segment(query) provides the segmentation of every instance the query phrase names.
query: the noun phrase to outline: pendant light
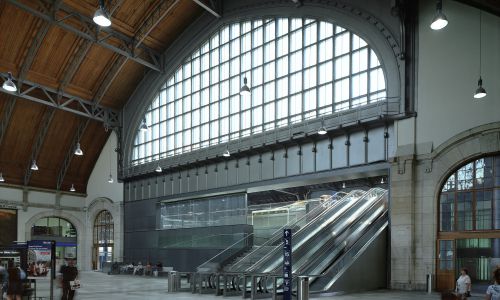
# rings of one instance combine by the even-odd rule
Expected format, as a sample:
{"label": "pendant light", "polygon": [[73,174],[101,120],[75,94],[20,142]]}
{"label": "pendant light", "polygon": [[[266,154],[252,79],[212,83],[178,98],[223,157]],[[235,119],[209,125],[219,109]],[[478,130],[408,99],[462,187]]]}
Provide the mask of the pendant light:
{"label": "pendant light", "polygon": [[99,0],[99,7],[96,11],[93,17],[93,21],[98,25],[102,27],[108,27],[111,25],[111,21],[110,17],[105,8],[104,4],[104,0]]}
{"label": "pendant light", "polygon": [[80,146],[80,145],[79,141],[76,145],[76,150],[75,148],[74,154],[78,156],[82,156],[83,154],[83,152]]}
{"label": "pendant light", "polygon": [[230,155],[231,155],[229,150],[227,145],[226,148],[224,152],[223,151],[223,156],[226,157],[230,157]]}
{"label": "pendant light", "polygon": [[0,182],[5,182],[5,180],[2,173],[0,171]]}
{"label": "pendant light", "polygon": [[434,30],[438,30],[442,29],[447,26],[448,22],[447,18],[446,17],[442,12],[442,0],[438,0],[436,6],[436,13],[430,26],[430,28]]}
{"label": "pendant light", "polygon": [[480,9],[479,14],[479,75],[478,86],[474,94],[474,99],[479,99],[484,98],[487,94],[487,93],[483,86],[483,83],[481,75],[482,55],[482,14]]}
{"label": "pendant light", "polygon": [[345,189],[346,188],[346,184],[344,181],[342,184],[342,188]]}
{"label": "pendant light", "polygon": [[69,190],[71,192],[75,192],[76,190],[73,184],[72,184]]}
{"label": "pendant light", "polygon": [[251,93],[250,89],[247,83],[248,83],[247,78],[245,75],[244,79],[244,83],[240,90],[240,95],[245,96],[250,95]]}
{"label": "pendant light", "polygon": [[327,131],[324,125],[324,120],[322,120],[321,125],[321,127],[319,128],[317,133],[320,135],[324,135],[327,134]]}
{"label": "pendant light", "polygon": [[112,170],[111,168],[112,158],[111,149],[110,147],[109,156],[109,176],[107,181],[109,182],[107,183],[113,183],[114,181],[111,171]]}
{"label": "pendant light", "polygon": [[141,124],[139,129],[144,132],[148,130],[148,126],[146,122],[146,118],[144,118]]}
{"label": "pendant light", "polygon": [[6,82],[5,80],[2,86],[3,89],[10,92],[14,92],[17,91],[17,88],[13,80],[11,72],[8,72],[8,76]]}
{"label": "pendant light", "polygon": [[36,163],[36,160],[34,160],[33,159],[32,164],[30,168],[31,170],[35,171],[39,170],[39,169]]}

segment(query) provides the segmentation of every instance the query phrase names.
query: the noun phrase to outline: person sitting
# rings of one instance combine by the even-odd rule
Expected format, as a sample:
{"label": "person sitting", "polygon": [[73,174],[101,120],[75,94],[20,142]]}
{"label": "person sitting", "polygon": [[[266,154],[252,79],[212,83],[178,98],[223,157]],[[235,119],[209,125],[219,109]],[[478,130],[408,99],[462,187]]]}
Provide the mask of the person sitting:
{"label": "person sitting", "polygon": [[137,266],[134,267],[133,275],[137,275],[135,274],[141,275],[139,274],[142,270],[143,272],[143,267],[142,262],[139,262]]}
{"label": "person sitting", "polygon": [[143,274],[144,276],[148,275],[152,275],[152,264],[148,261],[144,269],[144,274]]}
{"label": "person sitting", "polygon": [[500,300],[500,269],[498,268],[494,271],[493,275],[495,281],[493,285],[488,286],[486,293],[485,299],[488,300]]}

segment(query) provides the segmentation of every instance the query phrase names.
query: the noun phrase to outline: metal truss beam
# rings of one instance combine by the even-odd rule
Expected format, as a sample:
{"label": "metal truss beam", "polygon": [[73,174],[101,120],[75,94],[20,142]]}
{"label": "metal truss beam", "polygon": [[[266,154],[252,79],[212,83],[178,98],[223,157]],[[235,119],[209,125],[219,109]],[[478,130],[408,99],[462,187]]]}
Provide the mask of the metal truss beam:
{"label": "metal truss beam", "polygon": [[144,40],[150,33],[161,21],[172,9],[175,6],[181,1],[179,0],[161,0],[157,7],[149,15],[141,26],[136,32],[134,39],[134,49],[140,46]]}
{"label": "metal truss beam", "polygon": [[76,145],[80,140],[82,136],[90,121],[90,119],[83,119],[80,123],[78,127],[76,135],[74,135],[69,151],[67,153],[59,171],[57,179],[56,188],[59,191],[61,187],[64,180],[64,178],[70,165],[72,159],[74,155],[74,152]]}
{"label": "metal truss beam", "polygon": [[2,141],[5,134],[7,128],[10,122],[10,120],[16,102],[16,98],[12,96],[9,96],[6,102],[7,102],[5,107],[4,112],[0,121],[0,146],[2,143]]}
{"label": "metal truss beam", "polygon": [[[59,87],[59,91],[64,91],[76,73],[86,55],[90,49],[92,45],[92,41],[83,38],[77,50],[71,59],[69,64],[64,71],[61,82]],[[112,0],[112,3],[110,3],[110,16],[112,16],[115,11],[120,7],[124,0]]]}
{"label": "metal truss beam", "polygon": [[[82,116],[100,121],[110,126],[119,126],[120,124],[119,112],[115,110],[102,106],[76,96],[65,93],[52,88],[48,87],[26,80],[24,83],[25,88],[21,89],[14,93],[10,93],[0,88],[1,93],[2,92],[35,102],[66,111]],[[7,78],[7,73],[0,73],[0,76],[4,82]]]}
{"label": "metal truss beam", "polygon": [[107,72],[105,77],[98,89],[94,98],[94,101],[95,105],[98,105],[109,88],[120,71],[128,60],[127,58],[123,56],[119,56],[112,64],[110,68],[108,68],[108,72]]}
{"label": "metal truss beam", "polygon": [[[55,17],[55,14],[49,14],[42,12],[16,0],[5,0],[9,3],[25,11],[50,23],[58,26],[81,37],[110,50],[147,67],[156,71],[162,72],[161,59],[161,55],[152,49],[141,45],[140,51],[136,51],[140,48],[134,46],[134,39],[130,37],[109,28],[103,28],[95,25],[91,19],[78,13],[70,8],[62,4],[59,11],[64,13],[65,17],[59,19]],[[71,19],[74,22],[64,22]],[[115,44],[119,42],[119,47]]]}
{"label": "metal truss beam", "polygon": [[24,179],[24,184],[26,187],[29,183],[33,170],[31,170],[31,165],[34,159],[36,160],[42,147],[44,141],[49,127],[55,113],[55,109],[49,108],[45,113],[42,120],[41,125],[38,131],[35,143],[32,147],[32,150],[29,162],[26,169]]}
{"label": "metal truss beam", "polygon": [[216,7],[216,3],[215,5],[214,1],[210,1],[211,8],[209,5],[208,5],[202,2],[202,0],[193,0],[193,1],[206,10],[213,15],[218,18],[220,18],[222,17],[220,13],[217,11],[219,11]]}

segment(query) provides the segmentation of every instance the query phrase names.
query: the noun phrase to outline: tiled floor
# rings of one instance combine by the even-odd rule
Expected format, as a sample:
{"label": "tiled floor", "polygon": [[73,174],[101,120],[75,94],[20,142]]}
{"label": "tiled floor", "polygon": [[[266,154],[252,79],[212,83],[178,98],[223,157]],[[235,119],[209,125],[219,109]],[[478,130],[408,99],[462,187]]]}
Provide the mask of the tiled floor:
{"label": "tiled floor", "polygon": [[[138,276],[124,275],[109,275],[98,272],[82,272],[80,277],[82,286],[77,292],[75,299],[112,300],[125,299],[150,300],[169,299],[182,300],[201,299],[205,300],[226,299],[242,299],[241,296],[237,296],[225,298],[218,296],[207,294],[200,295],[186,292],[172,293],[167,293],[167,278],[154,278]],[[422,292],[412,292],[380,290],[378,291],[368,292],[344,295],[322,295],[324,296],[313,295],[309,298],[320,300],[326,299],[345,300],[363,299],[370,300],[394,300],[398,299],[407,300],[436,300],[441,298],[437,293],[429,294]],[[37,296],[49,297],[49,281],[38,281]],[[55,288],[54,299],[60,299],[60,289]],[[477,295],[468,299],[484,299],[484,295]]]}

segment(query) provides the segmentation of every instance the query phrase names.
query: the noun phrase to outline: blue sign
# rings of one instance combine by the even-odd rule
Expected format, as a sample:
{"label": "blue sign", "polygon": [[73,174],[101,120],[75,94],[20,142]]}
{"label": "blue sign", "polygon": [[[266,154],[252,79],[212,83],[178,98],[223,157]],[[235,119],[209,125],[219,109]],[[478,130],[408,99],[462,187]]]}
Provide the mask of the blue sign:
{"label": "blue sign", "polygon": [[291,300],[292,284],[292,233],[291,229],[284,229],[283,234],[283,300]]}

